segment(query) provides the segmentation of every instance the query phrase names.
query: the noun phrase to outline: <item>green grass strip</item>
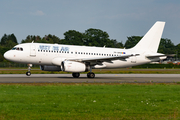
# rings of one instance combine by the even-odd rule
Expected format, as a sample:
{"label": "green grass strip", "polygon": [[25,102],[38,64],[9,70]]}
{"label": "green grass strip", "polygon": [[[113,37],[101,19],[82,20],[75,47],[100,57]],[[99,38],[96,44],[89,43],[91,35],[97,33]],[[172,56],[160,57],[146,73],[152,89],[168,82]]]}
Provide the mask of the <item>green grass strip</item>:
{"label": "green grass strip", "polygon": [[85,119],[96,120],[103,119],[107,120],[130,119],[180,119],[180,88],[179,84],[149,84],[151,85],[143,84],[94,84],[96,85],[88,84],[74,84],[70,85],[62,84],[34,84],[36,85],[28,84],[0,84],[0,120],[38,119],[45,119],[49,120],[56,119]]}

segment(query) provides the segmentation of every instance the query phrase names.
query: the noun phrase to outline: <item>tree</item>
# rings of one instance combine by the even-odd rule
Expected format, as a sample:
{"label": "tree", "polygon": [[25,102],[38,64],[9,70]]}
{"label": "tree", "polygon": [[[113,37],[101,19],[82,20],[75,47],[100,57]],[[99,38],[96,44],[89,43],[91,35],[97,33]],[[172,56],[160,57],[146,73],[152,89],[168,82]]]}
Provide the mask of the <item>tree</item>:
{"label": "tree", "polygon": [[30,43],[34,41],[34,42],[39,43],[60,43],[60,40],[57,36],[49,34],[50,35],[46,35],[42,38],[39,36],[32,35],[28,35],[25,40],[22,40],[21,43]]}
{"label": "tree", "polygon": [[3,62],[4,59],[2,54],[0,52],[0,62]]}
{"label": "tree", "polygon": [[5,33],[4,35],[1,39],[1,43],[0,41],[1,45],[6,45],[7,39],[8,41],[8,37]]}
{"label": "tree", "polygon": [[128,40],[126,41],[124,46],[126,49],[134,47],[142,38],[141,36],[130,36],[132,37],[127,37]]}
{"label": "tree", "polygon": [[41,41],[37,41],[40,43],[58,43],[56,44],[60,43],[60,38],[57,37],[57,36],[49,34],[50,35],[45,35]]}
{"label": "tree", "polygon": [[176,51],[177,56],[175,57],[180,58],[180,44],[179,44],[175,46],[176,50],[175,53]]}
{"label": "tree", "polygon": [[77,45],[84,45],[84,43],[83,34],[77,31],[73,30],[70,30],[64,33],[65,38],[62,40],[61,39],[61,44]]}
{"label": "tree", "polygon": [[113,42],[109,39],[109,37],[108,33],[103,31],[99,29],[95,29],[91,28],[87,30],[86,30],[84,34],[85,45],[90,46],[97,46],[102,47],[104,46],[111,47],[113,46]]}
{"label": "tree", "polygon": [[170,54],[175,54],[176,53],[176,49],[175,45],[170,41],[172,40],[165,38],[167,39],[162,38],[160,42],[159,48],[158,51],[159,53]]}
{"label": "tree", "polygon": [[16,38],[14,34],[11,34],[8,39],[10,39],[12,42],[17,43],[18,43]]}
{"label": "tree", "polygon": [[111,47],[118,48],[124,48],[124,46],[122,42],[118,42],[114,39],[110,40],[113,42],[113,46]]}
{"label": "tree", "polygon": [[5,33],[4,35],[1,39],[0,45],[1,44],[3,46],[10,48],[16,45],[17,45],[17,40],[14,34],[6,35]]}
{"label": "tree", "polygon": [[21,43],[30,43],[34,41],[35,42],[41,41],[41,37],[39,36],[32,35],[28,35],[25,40],[22,40]]}

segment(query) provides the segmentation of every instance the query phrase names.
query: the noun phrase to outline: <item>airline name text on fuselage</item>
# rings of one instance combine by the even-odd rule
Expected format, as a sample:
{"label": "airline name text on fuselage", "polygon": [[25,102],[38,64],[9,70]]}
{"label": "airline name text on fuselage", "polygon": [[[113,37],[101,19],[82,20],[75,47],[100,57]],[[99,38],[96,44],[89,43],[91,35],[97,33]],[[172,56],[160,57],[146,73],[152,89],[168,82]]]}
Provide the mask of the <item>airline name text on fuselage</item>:
{"label": "airline name text on fuselage", "polygon": [[39,45],[38,51],[39,50],[47,50],[58,51],[62,51],[69,52],[69,47],[67,47],[61,46],[63,47],[57,46],[43,45]]}

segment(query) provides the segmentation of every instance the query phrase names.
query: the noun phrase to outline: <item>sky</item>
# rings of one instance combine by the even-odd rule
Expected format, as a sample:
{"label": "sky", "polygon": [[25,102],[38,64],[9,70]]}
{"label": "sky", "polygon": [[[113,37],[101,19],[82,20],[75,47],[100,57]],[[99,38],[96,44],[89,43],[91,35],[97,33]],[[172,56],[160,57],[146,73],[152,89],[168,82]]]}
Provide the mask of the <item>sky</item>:
{"label": "sky", "polygon": [[152,26],[156,21],[165,21],[166,23],[162,38],[168,38],[176,45],[180,43],[180,0],[0,0],[0,39],[5,34],[10,34],[14,33],[19,43],[29,35],[38,35],[42,37],[49,34],[55,35],[61,39],[64,39],[64,32],[71,30],[75,30],[84,33],[87,29],[91,28],[100,29],[108,33],[110,39],[115,39],[119,42],[126,43],[127,37],[134,36],[143,36]]}

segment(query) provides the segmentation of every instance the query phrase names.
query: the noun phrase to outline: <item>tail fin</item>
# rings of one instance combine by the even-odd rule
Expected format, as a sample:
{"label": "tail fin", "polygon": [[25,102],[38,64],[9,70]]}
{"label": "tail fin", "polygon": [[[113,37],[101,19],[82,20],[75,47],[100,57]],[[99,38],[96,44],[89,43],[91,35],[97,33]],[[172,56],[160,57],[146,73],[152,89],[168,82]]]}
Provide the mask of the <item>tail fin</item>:
{"label": "tail fin", "polygon": [[133,50],[137,50],[143,52],[150,52],[157,53],[157,52],[161,38],[162,34],[165,24],[165,22],[163,22],[157,21],[145,35],[137,44],[136,46],[131,49]]}

